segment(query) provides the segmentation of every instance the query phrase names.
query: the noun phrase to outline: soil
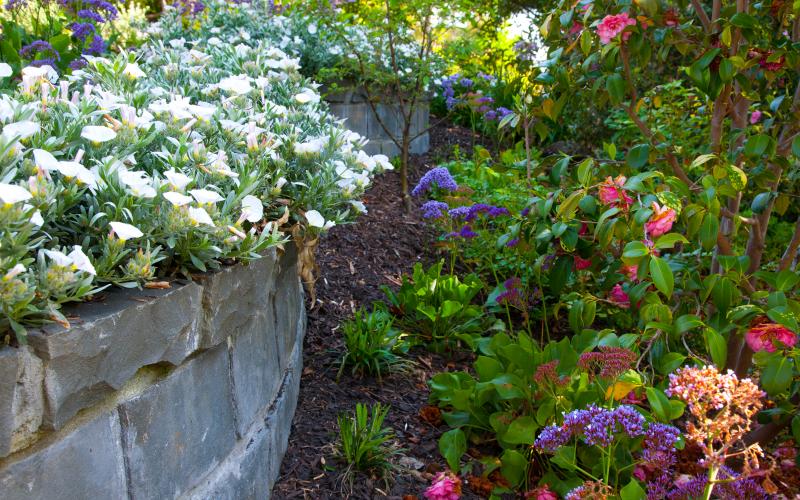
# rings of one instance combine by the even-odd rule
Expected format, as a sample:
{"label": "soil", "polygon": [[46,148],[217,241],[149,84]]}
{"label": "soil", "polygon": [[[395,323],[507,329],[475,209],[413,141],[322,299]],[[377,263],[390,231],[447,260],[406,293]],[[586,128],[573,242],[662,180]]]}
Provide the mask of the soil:
{"label": "soil", "polygon": [[[343,344],[338,329],[341,322],[352,317],[355,310],[384,298],[379,286],[399,287],[402,274],[409,274],[415,262],[430,264],[439,259],[432,245],[436,232],[422,220],[416,206],[408,215],[404,213],[399,193],[399,174],[390,172],[376,178],[364,199],[370,213],[360,217],[356,224],[333,228],[320,244],[316,257],[321,270],[316,285],[316,304],[308,304],[308,327],[304,345],[304,363],[299,400],[293,423],[287,452],[282,463],[281,475],[273,490],[274,499],[393,498],[400,499],[421,498],[433,475],[445,467],[436,444],[446,426],[433,426],[419,415],[426,406],[429,393],[426,382],[433,374],[470,363],[469,353],[451,355],[449,359],[425,351],[411,352],[408,356],[414,364],[411,372],[386,375],[381,381],[369,377],[355,378],[345,372],[337,384],[336,377],[343,351]],[[400,468],[387,484],[381,479],[356,475],[351,489],[345,488],[341,480],[342,465],[334,460],[331,444],[336,440],[337,416],[341,413],[353,414],[356,403],[378,403],[391,405],[386,423],[395,433],[396,444],[404,450],[395,462]],[[475,138],[469,130],[449,125],[437,125],[431,131],[431,151],[425,155],[413,157],[409,174],[410,186],[414,185],[423,173],[440,162],[450,159],[455,145],[463,154],[470,154]],[[479,498],[470,495],[466,484],[464,498]]]}

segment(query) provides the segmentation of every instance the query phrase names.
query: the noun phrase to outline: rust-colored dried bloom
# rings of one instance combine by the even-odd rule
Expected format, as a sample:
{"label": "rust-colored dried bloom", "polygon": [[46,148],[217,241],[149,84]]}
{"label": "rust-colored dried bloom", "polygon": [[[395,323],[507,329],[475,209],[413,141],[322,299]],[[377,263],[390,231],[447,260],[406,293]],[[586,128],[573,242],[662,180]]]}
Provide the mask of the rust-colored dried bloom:
{"label": "rust-colored dried bloom", "polygon": [[586,481],[580,486],[572,490],[565,496],[565,500],[580,500],[584,499],[599,500],[606,500],[612,497],[613,492],[610,486],[600,481]]}
{"label": "rust-colored dried bloom", "polygon": [[624,348],[616,347],[600,346],[600,352],[590,352],[581,354],[577,365],[582,369],[594,375],[598,375],[602,378],[614,379],[629,369],[630,369],[637,356],[631,350]]}
{"label": "rust-colored dried bloom", "polygon": [[557,386],[563,386],[569,384],[569,378],[559,376],[557,372],[558,360],[553,360],[538,366],[534,375],[533,374],[533,379],[538,385],[553,384]]}
{"label": "rust-colored dried bloom", "polygon": [[764,394],[750,378],[739,379],[733,372],[721,373],[714,367],[685,367],[670,375],[670,381],[667,394],[678,398],[686,403],[689,417],[686,426],[686,439],[700,447],[705,457],[702,461],[703,467],[716,468],[723,466],[727,458],[736,455],[743,455],[746,462],[752,463],[762,454],[757,445],[749,447],[741,446],[738,451],[734,451],[750,428],[753,416],[762,408]]}

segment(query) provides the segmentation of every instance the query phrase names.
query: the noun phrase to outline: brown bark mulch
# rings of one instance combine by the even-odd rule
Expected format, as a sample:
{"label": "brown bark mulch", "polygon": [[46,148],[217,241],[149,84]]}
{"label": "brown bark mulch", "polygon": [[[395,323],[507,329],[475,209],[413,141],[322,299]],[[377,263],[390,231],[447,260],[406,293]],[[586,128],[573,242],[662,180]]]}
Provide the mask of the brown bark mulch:
{"label": "brown bark mulch", "polygon": [[[317,258],[321,271],[316,284],[317,304],[308,304],[308,327],[304,348],[304,366],[299,400],[279,481],[272,490],[275,499],[393,498],[398,499],[421,498],[433,474],[445,466],[437,447],[438,438],[447,427],[433,425],[421,417],[420,411],[427,406],[428,395],[427,380],[435,373],[469,364],[469,359],[454,359],[468,354],[451,355],[449,359],[423,351],[414,351],[407,356],[415,363],[411,372],[386,375],[381,381],[368,377],[358,379],[345,372],[338,384],[336,377],[344,347],[338,329],[342,321],[351,318],[355,310],[384,298],[379,286],[398,287],[403,273],[409,274],[417,261],[429,266],[439,258],[431,245],[437,233],[421,219],[417,200],[411,213],[405,215],[399,193],[399,174],[391,171],[375,179],[365,198],[369,213],[360,217],[355,224],[333,228],[323,239],[317,251]],[[334,459],[331,446],[336,439],[338,413],[352,414],[358,402],[388,404],[390,408],[386,423],[395,432],[397,444],[404,450],[396,462],[401,468],[387,484],[381,479],[357,475],[348,496],[341,482],[341,471],[345,466]],[[412,187],[423,173],[440,162],[451,159],[454,146],[458,145],[462,155],[469,154],[474,138],[467,129],[442,124],[431,129],[431,153],[413,158],[409,176]]]}

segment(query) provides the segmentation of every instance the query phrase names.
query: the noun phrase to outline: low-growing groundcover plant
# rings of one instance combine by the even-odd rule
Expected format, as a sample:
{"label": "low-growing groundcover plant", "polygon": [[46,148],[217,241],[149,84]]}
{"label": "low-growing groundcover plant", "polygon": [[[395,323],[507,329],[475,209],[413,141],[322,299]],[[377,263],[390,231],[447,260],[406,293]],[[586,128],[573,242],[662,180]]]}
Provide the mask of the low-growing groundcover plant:
{"label": "low-growing groundcover plant", "polygon": [[336,456],[345,466],[341,476],[342,484],[344,491],[351,488],[357,472],[366,473],[389,482],[392,471],[397,467],[393,462],[394,456],[400,453],[400,449],[392,442],[394,435],[391,429],[383,426],[389,407],[379,403],[369,406],[362,403],[357,403],[353,416],[346,414],[340,414],[338,418],[339,435],[334,447]]}
{"label": "low-growing groundcover plant", "polygon": [[346,351],[343,356],[337,378],[340,379],[345,369],[349,368],[351,373],[355,375],[375,375],[380,379],[383,374],[402,369],[408,365],[407,361],[402,358],[403,351],[407,350],[400,331],[393,327],[393,318],[383,305],[376,304],[371,312],[367,312],[364,308],[359,309],[352,320],[345,321],[341,326]]}
{"label": "low-growing groundcover plant", "polygon": [[[257,259],[264,249],[287,241],[283,232],[292,227],[297,240],[315,241],[318,234],[366,209],[358,199],[374,173],[392,166],[386,157],[365,155],[361,137],[346,130],[328,113],[313,83],[298,74],[298,61],[274,46],[272,39],[255,39],[242,27],[223,44],[208,43],[216,31],[199,20],[178,38],[160,38],[160,26],[178,26],[181,13],[172,9],[152,31],[152,40],[136,53],[123,53],[106,58],[85,57],[88,66],[62,78],[48,65],[24,68],[17,88],[0,97],[0,242],[0,290],[3,312],[0,330],[24,343],[25,327],[48,321],[68,322],[58,309],[62,303],[81,300],[106,285],[141,286],[158,276],[184,275],[216,268],[224,261]],[[265,12],[265,6],[213,3],[214,21],[230,10],[234,21]]]}

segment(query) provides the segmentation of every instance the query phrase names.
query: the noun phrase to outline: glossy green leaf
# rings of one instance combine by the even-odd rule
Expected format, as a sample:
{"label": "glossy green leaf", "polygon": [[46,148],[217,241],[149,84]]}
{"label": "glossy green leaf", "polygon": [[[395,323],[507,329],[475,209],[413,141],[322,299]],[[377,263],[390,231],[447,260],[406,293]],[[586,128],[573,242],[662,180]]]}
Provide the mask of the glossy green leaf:
{"label": "glossy green leaf", "polygon": [[649,265],[650,274],[657,289],[669,298],[672,295],[674,287],[674,277],[671,269],[668,263],[663,258],[652,256]]}
{"label": "glossy green leaf", "polygon": [[460,429],[451,429],[443,434],[439,440],[439,451],[447,462],[451,470],[456,471],[460,471],[460,459],[467,450],[467,445],[465,433]]}

